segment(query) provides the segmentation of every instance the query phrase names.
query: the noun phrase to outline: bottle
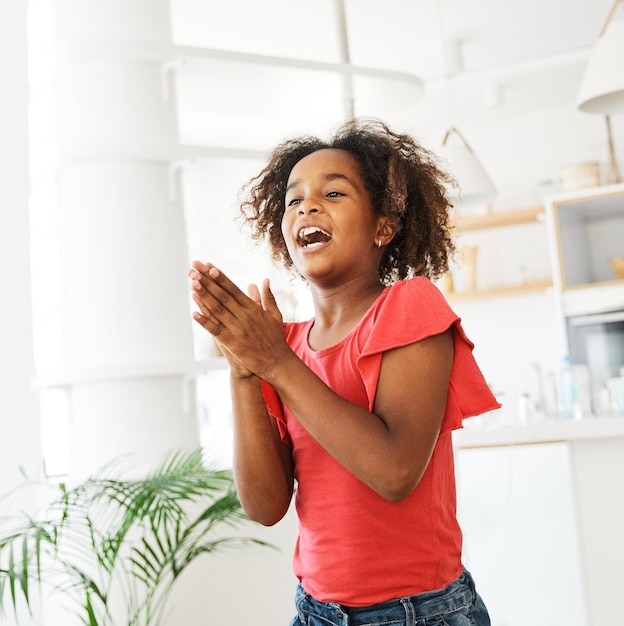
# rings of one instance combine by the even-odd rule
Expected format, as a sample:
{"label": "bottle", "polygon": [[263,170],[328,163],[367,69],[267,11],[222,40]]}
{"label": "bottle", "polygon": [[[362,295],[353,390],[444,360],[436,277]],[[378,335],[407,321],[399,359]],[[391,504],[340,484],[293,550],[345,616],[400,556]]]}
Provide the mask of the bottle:
{"label": "bottle", "polygon": [[590,397],[589,373],[588,368],[584,365],[576,364],[572,364],[569,355],[565,355],[562,359],[560,367],[557,373],[557,389],[558,411],[560,416],[566,419],[580,419],[591,414]]}
{"label": "bottle", "polygon": [[612,414],[619,417],[624,415],[624,375],[622,375],[622,369],[620,372],[621,376],[607,379],[606,384],[609,396]]}

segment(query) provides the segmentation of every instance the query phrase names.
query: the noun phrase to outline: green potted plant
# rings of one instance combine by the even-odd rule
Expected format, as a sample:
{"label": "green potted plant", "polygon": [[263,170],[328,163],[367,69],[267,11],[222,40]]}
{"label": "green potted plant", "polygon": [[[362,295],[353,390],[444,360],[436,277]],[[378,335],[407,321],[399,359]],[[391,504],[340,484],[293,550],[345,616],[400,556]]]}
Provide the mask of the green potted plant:
{"label": "green potted plant", "polygon": [[254,538],[224,536],[224,528],[247,521],[236,495],[231,471],[212,469],[206,466],[201,449],[172,452],[153,472],[141,479],[122,479],[114,464],[71,489],[65,484],[49,485],[56,493],[41,515],[15,514],[0,519],[0,611],[7,611],[7,605],[16,609],[21,601],[30,606],[33,586],[42,585],[62,593],[73,602],[81,623],[90,626],[116,626],[112,606],[114,593],[121,593],[125,613],[123,626],[153,626],[162,623],[163,613],[173,587],[187,567],[200,556],[227,546],[249,544],[269,545]]}

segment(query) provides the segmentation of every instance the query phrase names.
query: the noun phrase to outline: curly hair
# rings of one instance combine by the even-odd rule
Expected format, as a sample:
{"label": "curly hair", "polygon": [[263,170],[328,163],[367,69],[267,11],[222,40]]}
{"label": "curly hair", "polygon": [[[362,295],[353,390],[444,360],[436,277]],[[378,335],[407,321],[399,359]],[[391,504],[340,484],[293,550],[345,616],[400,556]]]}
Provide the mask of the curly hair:
{"label": "curly hair", "polygon": [[449,211],[451,205],[447,197],[447,186],[456,185],[450,175],[439,166],[435,155],[420,145],[410,135],[394,132],[382,121],[370,117],[348,121],[340,126],[327,142],[313,136],[301,136],[281,142],[271,153],[267,164],[262,171],[243,186],[240,193],[243,198],[240,207],[243,219],[251,228],[253,239],[259,241],[268,239],[274,261],[281,263],[286,269],[293,270],[293,263],[286,246],[281,229],[287,182],[292,169],[303,157],[322,149],[342,149],[352,154],[358,162],[363,183],[370,197],[374,215],[387,217],[397,233],[384,251],[379,268],[379,280],[386,285],[418,274],[436,279],[449,269],[449,260],[455,250],[452,238]]}

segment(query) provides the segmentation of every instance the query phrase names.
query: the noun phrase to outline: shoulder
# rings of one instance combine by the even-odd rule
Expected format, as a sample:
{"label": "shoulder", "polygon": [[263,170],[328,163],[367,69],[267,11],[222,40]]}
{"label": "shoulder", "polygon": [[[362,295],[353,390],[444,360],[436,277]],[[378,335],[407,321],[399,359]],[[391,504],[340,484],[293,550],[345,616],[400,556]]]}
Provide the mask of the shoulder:
{"label": "shoulder", "polygon": [[459,320],[458,316],[453,312],[440,290],[426,277],[416,277],[395,283],[387,288],[364,325],[365,334],[363,352],[367,353],[381,351],[409,344],[443,332],[448,329]]}
{"label": "shoulder", "polygon": [[379,312],[381,316],[395,324],[402,324],[412,326],[416,323],[425,333],[430,326],[434,332],[440,332],[440,325],[447,327],[458,319],[441,292],[428,278],[420,276],[395,283],[388,288],[387,296]]}
{"label": "shoulder", "polygon": [[417,276],[412,278],[402,280],[395,283],[388,287],[388,299],[395,303],[402,300],[424,305],[439,305],[445,307],[449,307],[442,292],[433,284],[431,280],[423,276]]}

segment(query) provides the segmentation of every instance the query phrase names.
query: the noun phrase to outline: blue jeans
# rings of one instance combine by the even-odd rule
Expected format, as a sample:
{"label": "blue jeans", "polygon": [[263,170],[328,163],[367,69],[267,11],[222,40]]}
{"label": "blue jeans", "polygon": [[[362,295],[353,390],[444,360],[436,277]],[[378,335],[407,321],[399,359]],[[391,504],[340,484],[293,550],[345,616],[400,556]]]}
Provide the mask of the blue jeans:
{"label": "blue jeans", "polygon": [[454,626],[490,626],[490,619],[486,607],[476,591],[473,579],[465,569],[459,578],[443,589],[395,599],[365,607],[345,607],[339,604],[319,602],[306,593],[302,586],[298,585],[295,600],[298,613],[289,626]]}

